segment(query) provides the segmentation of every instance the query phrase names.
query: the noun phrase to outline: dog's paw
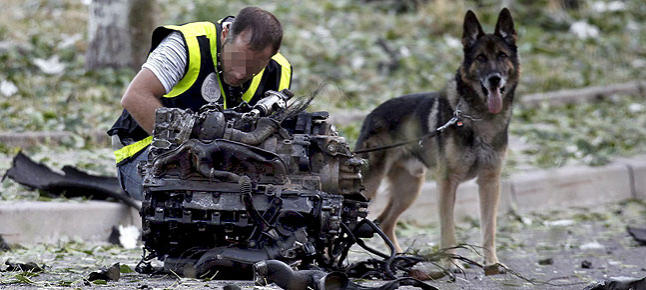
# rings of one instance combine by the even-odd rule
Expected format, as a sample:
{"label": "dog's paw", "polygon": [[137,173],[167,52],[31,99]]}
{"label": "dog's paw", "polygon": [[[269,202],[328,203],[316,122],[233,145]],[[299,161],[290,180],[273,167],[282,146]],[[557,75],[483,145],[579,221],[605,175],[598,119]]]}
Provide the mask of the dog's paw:
{"label": "dog's paw", "polygon": [[496,264],[485,265],[484,268],[484,272],[486,276],[493,275],[504,274],[507,272],[507,268],[504,264],[500,263],[494,263]]}

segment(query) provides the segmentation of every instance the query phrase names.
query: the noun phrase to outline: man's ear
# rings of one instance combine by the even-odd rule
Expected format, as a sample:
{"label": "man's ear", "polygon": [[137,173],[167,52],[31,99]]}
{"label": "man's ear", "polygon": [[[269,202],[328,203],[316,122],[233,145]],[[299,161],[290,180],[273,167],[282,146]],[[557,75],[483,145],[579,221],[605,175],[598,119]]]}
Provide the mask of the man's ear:
{"label": "man's ear", "polygon": [[220,37],[221,38],[220,40],[222,44],[224,44],[227,36],[228,36],[230,29],[230,25],[222,25],[222,29]]}
{"label": "man's ear", "polygon": [[516,40],[517,36],[514,26],[513,20],[510,11],[506,8],[501,10],[499,15],[494,34],[499,36],[503,39],[510,44],[514,44]]}
{"label": "man's ear", "polygon": [[468,47],[472,45],[476,42],[478,38],[484,35],[482,28],[475,14],[470,10],[468,10],[465,16],[463,27],[463,33],[462,42],[464,47]]}

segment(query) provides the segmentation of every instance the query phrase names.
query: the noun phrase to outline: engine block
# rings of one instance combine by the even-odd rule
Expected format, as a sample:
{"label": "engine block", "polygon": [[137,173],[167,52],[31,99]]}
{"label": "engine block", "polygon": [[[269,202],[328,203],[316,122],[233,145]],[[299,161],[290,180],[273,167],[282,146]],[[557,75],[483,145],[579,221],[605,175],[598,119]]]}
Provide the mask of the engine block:
{"label": "engine block", "polygon": [[165,267],[188,276],[217,271],[224,273],[249,273],[253,263],[263,260],[272,259],[328,266],[346,257],[334,246],[346,236],[343,231],[354,230],[367,213],[367,200],[364,196],[361,175],[362,160],[353,156],[346,142],[327,121],[328,112],[310,113],[303,111],[287,114],[282,109],[269,116],[251,116],[246,114],[251,108],[240,108],[224,110],[211,103],[197,112],[173,108],[158,108],[148,161],[140,164],[139,169],[144,179],[144,199],[141,211],[143,230],[142,238],[146,249],[164,262]]}

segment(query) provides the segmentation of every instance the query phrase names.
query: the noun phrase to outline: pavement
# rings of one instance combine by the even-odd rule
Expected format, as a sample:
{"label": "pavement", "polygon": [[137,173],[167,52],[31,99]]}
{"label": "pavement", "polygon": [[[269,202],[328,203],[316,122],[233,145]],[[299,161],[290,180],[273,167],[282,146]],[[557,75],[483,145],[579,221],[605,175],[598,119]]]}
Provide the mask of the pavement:
{"label": "pavement", "polygon": [[[560,210],[553,209],[519,215],[500,215],[497,238],[498,257],[510,270],[507,274],[487,276],[476,266],[465,267],[464,273],[456,274],[454,282],[446,277],[426,282],[440,289],[582,289],[586,286],[612,279],[638,279],[646,276],[646,246],[638,244],[626,231],[626,225],[646,227],[646,201],[631,200],[619,202],[604,203],[591,207],[577,207]],[[0,251],[0,289],[33,289],[70,287],[87,289],[104,288],[127,289],[178,289],[213,288],[217,289],[232,284],[242,289],[267,290],[280,289],[274,285],[264,287],[254,286],[253,281],[230,281],[223,277],[217,277],[213,280],[180,278],[173,275],[144,275],[131,272],[142,255],[139,248],[127,249],[102,242],[93,242],[69,240],[56,243],[38,243],[27,246],[15,246],[9,251]],[[421,250],[419,254],[424,255],[436,249],[440,231],[437,226],[416,227],[408,225],[398,228],[398,235],[403,246]],[[109,266],[119,262],[125,268],[118,281],[87,282],[90,273]],[[458,223],[457,234],[460,241],[475,245],[479,243],[479,228],[476,221]],[[6,261],[19,262],[34,262],[46,269],[42,273],[14,272],[2,272]],[[350,251],[349,259],[353,261],[362,260],[371,255],[355,245]],[[478,262],[482,259],[476,246],[473,251],[467,249],[459,250],[459,254]],[[363,286],[378,286],[386,282],[377,280],[358,280]],[[436,271],[437,267],[427,262],[416,267],[424,271]],[[374,248],[384,249],[377,239],[367,241]],[[412,287],[403,287],[400,289],[417,289]]]}
{"label": "pavement", "polygon": [[[646,247],[636,243],[625,230],[627,225],[646,227],[646,156],[637,156],[630,158],[622,158],[602,167],[569,166],[551,170],[531,170],[511,175],[503,180],[497,239],[498,257],[512,270],[506,275],[484,276],[482,270],[476,267],[467,268],[452,281],[445,277],[428,283],[441,289],[582,289],[586,286],[609,279],[643,278],[646,274]],[[0,264],[10,261],[33,261],[47,266],[43,273],[33,274],[0,271],[0,289],[34,289],[54,287],[166,289],[220,288],[230,283],[244,289],[280,289],[275,286],[262,287],[254,286],[252,281],[202,280],[179,278],[167,275],[157,276],[146,276],[135,273],[123,273],[118,282],[107,281],[105,285],[86,282],[89,273],[117,262],[134,268],[141,255],[141,249],[127,249],[106,244],[113,227],[119,225],[141,225],[138,213],[118,203],[74,200],[62,202],[44,201],[0,201],[0,235],[10,244],[21,244],[10,251],[0,252]],[[417,202],[401,218],[408,222],[397,230],[401,245],[405,248],[425,250],[436,249],[439,238],[436,210],[436,194],[434,182],[427,182]],[[459,187],[456,210],[458,241],[479,245],[477,186],[471,181]],[[386,199],[381,193],[369,210],[376,216]],[[355,246],[348,257],[355,260],[366,258],[366,253]],[[477,261],[482,259],[476,252],[464,250],[458,253]],[[385,281],[360,281],[365,286],[379,286]],[[437,269],[431,263],[419,266],[426,271]]]}
{"label": "pavement", "polygon": [[[620,159],[608,165],[599,167],[571,166],[548,170],[535,170],[512,175],[503,179],[499,210],[499,217],[511,211],[519,213],[590,206],[629,199],[637,199],[646,200],[646,155],[625,159]],[[124,225],[140,225],[140,219],[137,212],[117,203],[98,201],[55,202],[49,201],[0,201],[0,233],[8,243],[16,243],[25,244],[47,242],[54,242],[62,238],[80,239],[90,241],[106,241],[113,226]],[[435,183],[427,182],[423,186],[421,195],[411,208],[402,215],[401,220],[417,226],[425,226],[437,222],[436,204],[437,194]],[[473,180],[460,186],[458,190],[455,213],[458,220],[466,218],[478,219],[479,208],[477,186]],[[387,199],[381,190],[369,210],[372,216],[376,216],[384,206]]]}

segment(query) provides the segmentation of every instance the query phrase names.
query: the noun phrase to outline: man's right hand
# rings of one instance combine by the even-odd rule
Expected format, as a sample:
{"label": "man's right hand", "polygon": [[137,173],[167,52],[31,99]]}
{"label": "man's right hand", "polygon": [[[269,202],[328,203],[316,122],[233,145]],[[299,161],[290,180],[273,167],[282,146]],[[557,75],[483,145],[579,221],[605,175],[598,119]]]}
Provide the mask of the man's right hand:
{"label": "man's right hand", "polygon": [[121,100],[122,107],[127,110],[142,128],[151,135],[154,127],[156,109],[162,106],[160,99],[166,92],[162,84],[152,71],[143,67],[131,82],[125,92]]}

